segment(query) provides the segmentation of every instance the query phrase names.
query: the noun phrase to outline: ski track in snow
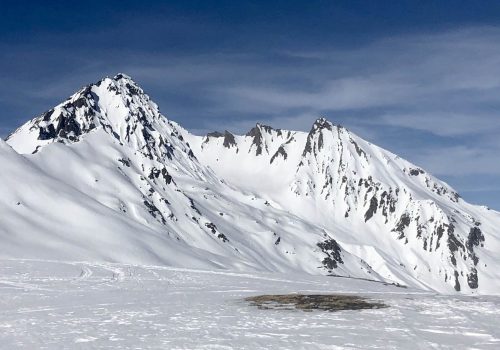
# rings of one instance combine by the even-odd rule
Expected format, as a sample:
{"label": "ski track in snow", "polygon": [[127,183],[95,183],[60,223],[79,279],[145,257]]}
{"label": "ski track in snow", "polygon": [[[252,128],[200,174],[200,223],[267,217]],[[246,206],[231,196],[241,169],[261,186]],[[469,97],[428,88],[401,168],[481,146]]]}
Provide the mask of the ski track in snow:
{"label": "ski track in snow", "polygon": [[[452,349],[500,349],[500,297],[487,297],[447,296],[364,281],[322,276],[239,273],[162,267],[79,262],[65,262],[34,260],[0,260],[0,349],[84,349],[91,348],[114,349],[146,348],[177,349],[361,349]],[[375,310],[328,312],[311,312],[276,310],[260,310],[247,304],[242,299],[250,295],[288,293],[292,292],[315,293],[355,293],[388,303],[388,308]]]}

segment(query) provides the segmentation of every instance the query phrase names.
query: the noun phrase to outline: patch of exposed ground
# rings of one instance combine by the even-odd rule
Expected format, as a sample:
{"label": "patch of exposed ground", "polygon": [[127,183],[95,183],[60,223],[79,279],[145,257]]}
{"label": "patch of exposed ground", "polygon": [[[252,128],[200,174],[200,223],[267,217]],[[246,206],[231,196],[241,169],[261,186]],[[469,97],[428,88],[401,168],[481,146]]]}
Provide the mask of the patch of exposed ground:
{"label": "patch of exposed ground", "polygon": [[298,310],[307,311],[319,310],[326,311],[357,310],[368,309],[378,309],[388,307],[385,304],[357,296],[352,295],[332,294],[317,295],[295,294],[289,294],[285,295],[262,295],[245,298],[251,305],[256,306],[260,309]]}

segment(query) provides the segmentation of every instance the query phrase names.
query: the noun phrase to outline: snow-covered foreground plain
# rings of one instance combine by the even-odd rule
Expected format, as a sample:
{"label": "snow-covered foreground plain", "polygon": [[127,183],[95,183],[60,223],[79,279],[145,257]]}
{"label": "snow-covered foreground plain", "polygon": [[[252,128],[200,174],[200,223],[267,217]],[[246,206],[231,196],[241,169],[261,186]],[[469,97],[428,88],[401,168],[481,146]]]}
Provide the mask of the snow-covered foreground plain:
{"label": "snow-covered foreground plain", "polygon": [[[7,349],[23,348],[34,349],[124,348],[199,349],[328,349],[393,348],[416,349],[439,348],[468,348],[500,349],[500,297],[486,297],[448,296],[354,279],[305,275],[256,274],[193,270],[163,267],[28,260],[0,260],[0,347]],[[294,293],[351,293],[386,303],[389,308],[372,310],[329,312],[314,311],[260,310],[249,305],[242,299],[252,295]]]}

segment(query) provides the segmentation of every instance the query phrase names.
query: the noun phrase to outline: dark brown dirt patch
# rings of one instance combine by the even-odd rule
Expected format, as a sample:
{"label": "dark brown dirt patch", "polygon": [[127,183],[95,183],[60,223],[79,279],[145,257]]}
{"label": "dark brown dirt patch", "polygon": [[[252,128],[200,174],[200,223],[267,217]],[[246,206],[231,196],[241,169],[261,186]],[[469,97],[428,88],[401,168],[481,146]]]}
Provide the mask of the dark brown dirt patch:
{"label": "dark brown dirt patch", "polygon": [[256,306],[260,309],[296,310],[309,311],[317,310],[328,311],[355,310],[384,308],[388,306],[383,303],[352,295],[330,294],[318,295],[296,294],[289,294],[285,295],[262,295],[245,298],[251,305]]}

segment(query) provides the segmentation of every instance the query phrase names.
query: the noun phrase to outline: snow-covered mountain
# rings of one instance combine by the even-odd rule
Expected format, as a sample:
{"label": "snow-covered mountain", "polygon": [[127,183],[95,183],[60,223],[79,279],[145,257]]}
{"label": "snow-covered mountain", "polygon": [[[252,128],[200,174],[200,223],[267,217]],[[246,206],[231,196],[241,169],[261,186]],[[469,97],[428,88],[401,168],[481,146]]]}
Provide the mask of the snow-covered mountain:
{"label": "snow-covered mountain", "polygon": [[161,114],[157,106],[130,77],[120,74],[85,87],[62,103],[22,126],[0,144],[0,210],[0,256],[105,261],[228,269],[331,274],[399,283],[442,292],[497,294],[500,289],[500,213],[467,203],[451,188],[418,167],[324,119],[317,119],[309,133],[281,130],[258,124],[244,136],[215,132],[203,137],[193,135]]}

